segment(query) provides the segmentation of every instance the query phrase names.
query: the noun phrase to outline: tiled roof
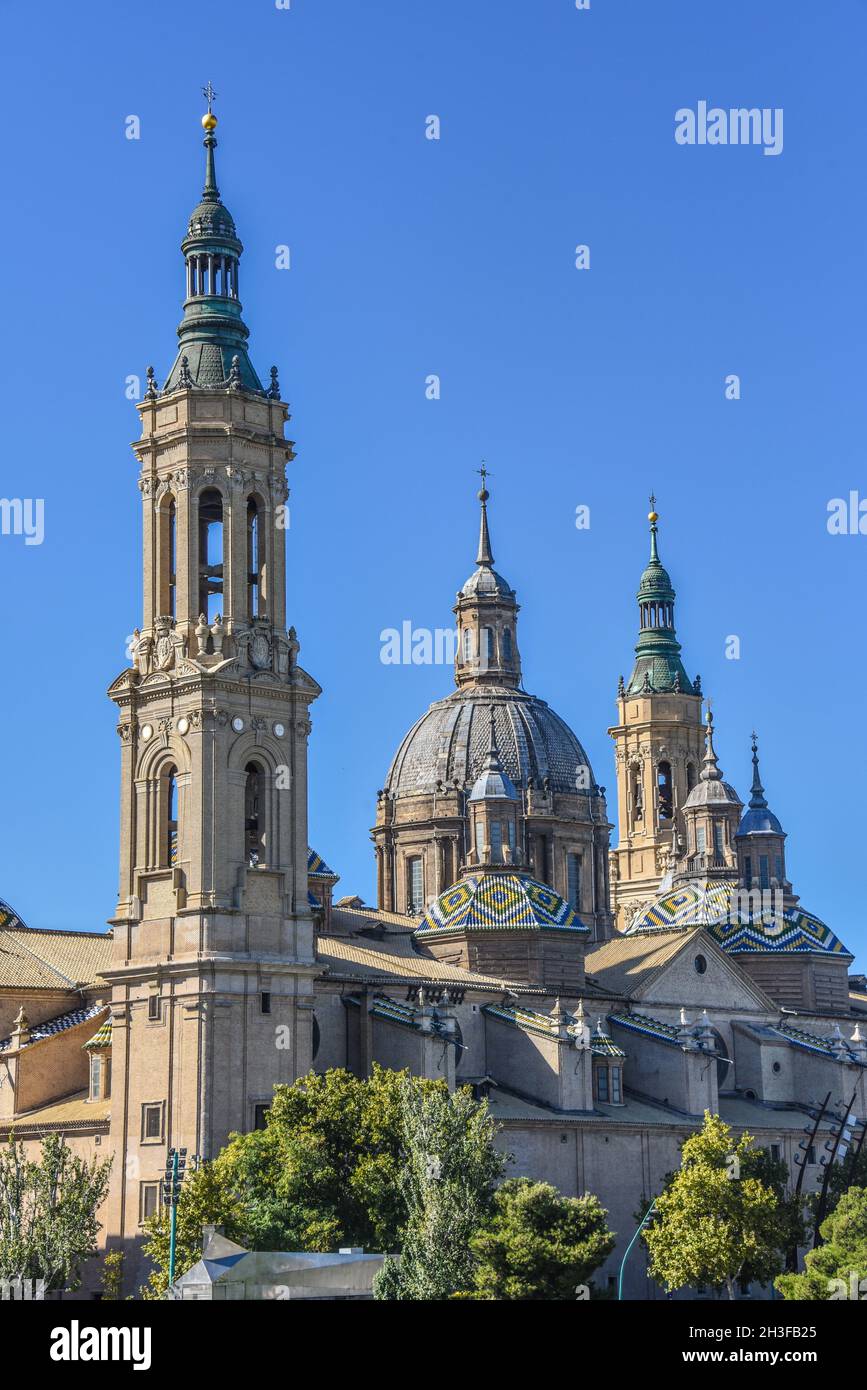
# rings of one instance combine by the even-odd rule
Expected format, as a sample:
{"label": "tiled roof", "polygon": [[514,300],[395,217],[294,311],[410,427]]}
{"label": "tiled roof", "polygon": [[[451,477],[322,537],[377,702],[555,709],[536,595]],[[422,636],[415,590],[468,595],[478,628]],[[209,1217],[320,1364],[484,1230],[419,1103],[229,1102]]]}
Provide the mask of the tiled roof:
{"label": "tiled roof", "polygon": [[763,952],[850,954],[829,927],[814,915],[799,907],[776,911],[771,903],[766,911],[753,913],[747,890],[740,891],[734,882],[695,878],[679,885],[661,895],[634,920],[628,934],[692,927],[705,927],[726,953]]}
{"label": "tiled roof", "polygon": [[679,1047],[683,1045],[679,1028],[646,1015],[622,1013],[608,1015],[609,1022],[630,1031],[650,1037],[672,1046]]}
{"label": "tiled roof", "polygon": [[[107,1006],[100,1003],[65,1013],[55,1018],[46,1021],[30,1029],[27,1041],[24,1045],[28,1046],[77,1026],[107,1011]],[[13,1038],[8,1037],[0,1041],[0,1050],[9,1049]]]}
{"label": "tiled roof", "polygon": [[588,930],[571,907],[548,886],[518,872],[494,872],[468,875],[441,894],[425,913],[417,929],[417,935],[463,931],[549,929],[587,934]]}
{"label": "tiled roof", "polygon": [[87,1042],[83,1044],[83,1048],[90,1050],[106,1049],[111,1047],[112,1037],[112,1021],[110,1015],[101,1025],[91,1039]]}
{"label": "tiled roof", "polygon": [[833,1035],[819,1035],[786,1023],[769,1030],[773,1034],[783,1037],[793,1046],[815,1054],[831,1057],[839,1057],[845,1061],[866,1063],[848,1044],[840,1032],[838,1024]]}
{"label": "tiled roof", "polygon": [[317,957],[320,964],[329,966],[333,972],[356,975],[389,976],[400,980],[441,981],[454,983],[466,987],[504,989],[507,983],[501,979],[489,977],[438,961],[414,951],[408,943],[390,940],[381,948],[378,943],[365,943],[328,936],[320,936],[317,945]]}
{"label": "tiled roof", "polygon": [[414,930],[417,924],[417,918],[388,910],[369,907],[354,908],[337,904],[332,909],[332,921],[351,931],[357,931],[366,927],[393,929],[405,932]]}
{"label": "tiled roof", "polygon": [[332,879],[336,882],[339,877],[312,848],[308,848],[308,877],[313,876]]}
{"label": "tiled roof", "polygon": [[86,1090],[14,1117],[14,1127],[17,1137],[32,1127],[41,1132],[50,1128],[65,1128],[69,1126],[94,1124],[104,1127],[108,1124],[111,1103],[109,1099],[91,1102],[87,1098]]}
{"label": "tiled roof", "polygon": [[588,945],[585,961],[587,971],[599,985],[617,994],[632,995],[675,957],[688,941],[688,933],[682,929],[677,931],[646,933],[641,935],[625,934],[601,943]]}
{"label": "tiled roof", "polygon": [[0,926],[0,987],[41,988],[59,989],[85,986],[98,981],[101,971],[109,967],[112,951],[112,936],[107,933],[91,933],[7,927]]}

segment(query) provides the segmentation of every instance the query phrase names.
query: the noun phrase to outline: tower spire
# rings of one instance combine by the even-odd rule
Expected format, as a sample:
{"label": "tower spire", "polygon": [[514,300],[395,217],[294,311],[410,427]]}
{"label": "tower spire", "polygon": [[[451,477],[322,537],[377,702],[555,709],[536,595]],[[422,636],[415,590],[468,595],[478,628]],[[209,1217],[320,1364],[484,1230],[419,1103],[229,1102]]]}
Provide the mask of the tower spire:
{"label": "tower spire", "polygon": [[669,574],[660,561],[658,543],[658,515],[655,494],[649,496],[650,552],[648,562],[642,574],[637,595],[639,607],[640,628],[633,671],[625,691],[628,695],[664,693],[695,695],[699,692],[690,681],[681,661],[681,648],[676,636],[674,613],[676,597]]}
{"label": "tower spire", "polygon": [[708,702],[706,721],[706,732],[705,737],[706,749],[699,780],[706,781],[718,781],[722,779],[713,742],[713,713]]}
{"label": "tower spire", "polygon": [[759,762],[757,748],[757,736],[754,730],[752,734],[752,760],[753,768],[750,803],[749,808],[761,810],[767,809],[768,804],[764,794],[764,788],[761,782],[759,770]]}
{"label": "tower spire", "polygon": [[487,503],[490,495],[485,483],[489,472],[483,460],[482,465],[478,471],[482,479],[482,487],[478,493],[481,509],[479,544],[476,560],[477,565],[492,566],[494,559],[491,546],[487,515]]}
{"label": "tower spire", "polygon": [[183,318],[178,330],[179,350],[163,388],[163,395],[179,389],[241,389],[261,395],[266,394],[247,352],[248,329],[243,321],[239,292],[239,260],[243,250],[232,216],[222,200],[216,179],[215,158],[217,118],[212,109],[216,94],[210,82],[201,90],[207,101],[207,112],[200,118],[204,132],[205,163],[204,184],[200,198],[190,217],[187,233],[181,247],[186,263],[186,288]]}
{"label": "tower spire", "polygon": [[210,81],[201,91],[208,103],[208,110],[202,118],[202,125],[206,132],[205,138],[203,143],[206,150],[206,164],[205,179],[202,197],[202,201],[218,202],[220,196],[216,181],[214,152],[217,142],[213,133],[218,123],[217,118],[213,113],[212,104],[217,94],[214,90]]}

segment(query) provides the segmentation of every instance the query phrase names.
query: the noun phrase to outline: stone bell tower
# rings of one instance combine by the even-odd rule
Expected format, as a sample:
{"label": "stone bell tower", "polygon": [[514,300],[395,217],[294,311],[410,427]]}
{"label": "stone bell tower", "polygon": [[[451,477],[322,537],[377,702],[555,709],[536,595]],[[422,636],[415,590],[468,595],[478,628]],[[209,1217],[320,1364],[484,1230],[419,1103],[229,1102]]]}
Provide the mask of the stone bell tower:
{"label": "stone bell tower", "polygon": [[186,266],[186,293],[178,356],[161,390],[149,368],[137,452],[143,516],[143,618],[132,639],[132,663],[108,691],[118,708],[121,755],[120,888],[113,924],[112,1005],[112,1145],[115,1162],[108,1235],[135,1239],[172,1145],[212,1158],[233,1130],[247,1131],[260,1123],[275,1086],[307,1071],[312,1063],[314,946],[307,880],[307,750],[310,704],[321,690],[299,665],[296,631],[285,626],[285,463],[294,457],[275,369],[264,389],[247,354],[237,275],[242,246],[217,187],[214,158],[216,118],[205,115],[205,184],[182,245]]}
{"label": "stone bell tower", "polygon": [[617,702],[618,723],[608,731],[614,739],[618,795],[619,843],[610,856],[612,901],[617,929],[625,931],[635,913],[655,896],[661,879],[685,846],[683,808],[699,778],[704,752],[700,677],[691,682],[683,666],[675,629],[675,590],[658,554],[658,516],[651,496],[650,527],[650,558],[641,578],[638,593],[640,627],[633,670],[628,682],[620,679]]}

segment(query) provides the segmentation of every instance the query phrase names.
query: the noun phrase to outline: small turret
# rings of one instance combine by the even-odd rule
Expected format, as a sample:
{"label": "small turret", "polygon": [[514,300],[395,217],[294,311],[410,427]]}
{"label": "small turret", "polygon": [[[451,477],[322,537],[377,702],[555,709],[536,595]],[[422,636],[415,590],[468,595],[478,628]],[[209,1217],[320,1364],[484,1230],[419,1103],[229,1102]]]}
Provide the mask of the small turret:
{"label": "small turret", "polygon": [[458,640],[455,667],[456,682],[459,687],[474,684],[517,688],[521,681],[521,667],[516,635],[516,624],[519,607],[514,591],[505,579],[493,569],[493,557],[487,513],[487,505],[490,495],[485,483],[489,472],[483,464],[480,470],[483,485],[478,494],[481,510],[479,543],[476,561],[477,567],[458,594],[454,611],[457,620]]}

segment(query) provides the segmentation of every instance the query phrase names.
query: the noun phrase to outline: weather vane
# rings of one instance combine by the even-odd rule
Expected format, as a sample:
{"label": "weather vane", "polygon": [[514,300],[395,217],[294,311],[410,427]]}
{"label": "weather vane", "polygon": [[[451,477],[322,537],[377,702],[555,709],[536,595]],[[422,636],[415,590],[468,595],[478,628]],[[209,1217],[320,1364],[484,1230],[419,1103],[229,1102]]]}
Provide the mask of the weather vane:
{"label": "weather vane", "polygon": [[208,103],[208,113],[211,114],[213,100],[219,95],[215,92],[209,79],[206,86],[202,88],[202,93]]}
{"label": "weather vane", "polygon": [[655,494],[652,492],[650,493],[649,500],[651,511],[655,511],[656,507],[656,499]]}
{"label": "weather vane", "polygon": [[481,467],[476,471],[481,475],[483,488],[486,488],[486,480],[489,475],[490,477],[490,472],[487,468],[484,460],[482,460]]}

